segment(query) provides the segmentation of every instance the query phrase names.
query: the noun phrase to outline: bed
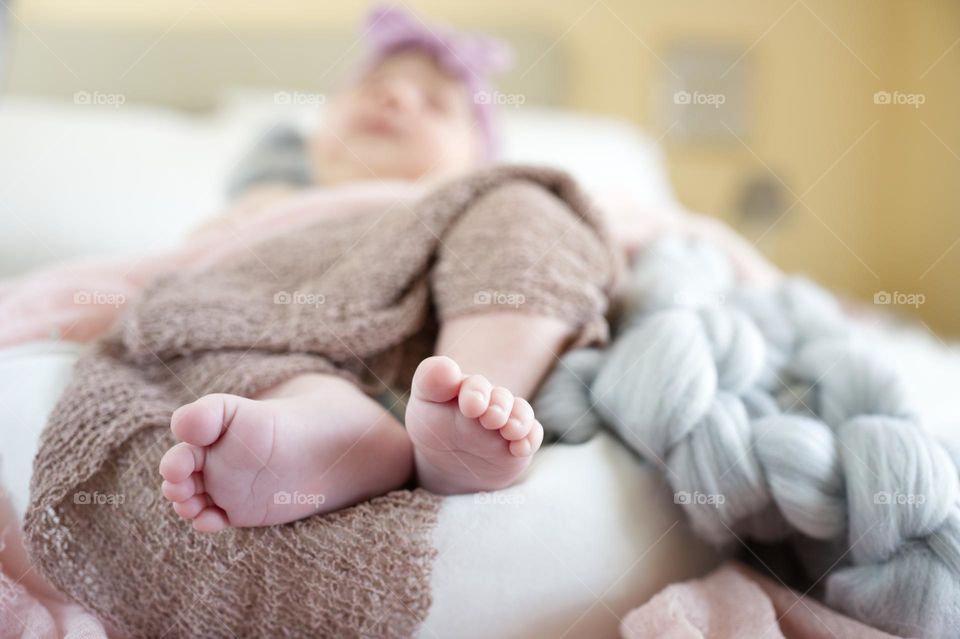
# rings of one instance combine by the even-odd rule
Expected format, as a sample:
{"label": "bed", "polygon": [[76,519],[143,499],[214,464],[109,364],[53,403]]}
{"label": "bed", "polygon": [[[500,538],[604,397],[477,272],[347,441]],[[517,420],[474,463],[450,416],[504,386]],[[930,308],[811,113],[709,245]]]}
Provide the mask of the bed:
{"label": "bed", "polygon": [[[609,435],[601,435],[580,446],[555,445],[543,450],[523,482],[498,494],[446,498],[434,538],[439,554],[432,573],[432,604],[420,636],[508,637],[613,636],[626,613],[670,583],[703,574],[717,563],[717,555],[691,533],[657,470],[643,464]],[[227,95],[215,113],[199,116],[166,109],[126,104],[119,108],[66,104],[53,100],[11,99],[0,105],[0,139],[4,139],[0,173],[10,177],[4,202],[0,274],[12,275],[52,261],[93,254],[145,252],[169,246],[222,204],[222,185],[235,160],[259,132],[280,120],[306,124],[320,115],[317,108],[279,104],[273,94],[251,91]],[[505,113],[505,160],[524,162],[548,162],[573,172],[594,195],[628,197],[638,211],[676,207],[656,144],[630,124],[557,110],[530,107]],[[0,476],[20,517],[28,501],[30,463],[47,416],[67,380],[82,347],[52,338],[0,350],[0,410],[6,418],[0,437],[3,461]],[[952,435],[960,409],[960,363],[951,347],[920,327],[900,325],[887,318],[868,317],[863,330],[874,331],[905,372],[911,390],[936,433]]]}
{"label": "bed", "polygon": [[[669,583],[702,574],[717,561],[712,551],[688,531],[665,483],[610,436],[600,436],[581,446],[552,446],[539,456],[524,482],[496,495],[451,497],[445,501],[434,537],[439,554],[432,577],[432,606],[421,636],[611,636],[626,613]],[[0,172],[13,177],[6,200],[0,273],[13,275],[50,262],[88,255],[147,252],[173,245],[185,231],[216,211],[222,202],[222,185],[234,162],[261,131],[282,120],[305,124],[318,116],[317,109],[279,105],[272,93],[233,92],[215,113],[198,117],[171,110],[125,104],[120,108],[67,105],[53,100],[11,99],[0,105],[0,138],[5,140]],[[647,208],[671,206],[672,198],[658,148],[642,132],[625,123],[550,109],[529,108],[505,114],[505,159],[521,162],[552,162],[575,173],[593,192],[625,196]],[[0,407],[7,420],[0,432],[1,476],[18,516],[22,516],[28,500],[30,464],[46,418],[67,381],[81,346],[50,338],[0,350]],[[592,153],[580,153],[589,140]]]}

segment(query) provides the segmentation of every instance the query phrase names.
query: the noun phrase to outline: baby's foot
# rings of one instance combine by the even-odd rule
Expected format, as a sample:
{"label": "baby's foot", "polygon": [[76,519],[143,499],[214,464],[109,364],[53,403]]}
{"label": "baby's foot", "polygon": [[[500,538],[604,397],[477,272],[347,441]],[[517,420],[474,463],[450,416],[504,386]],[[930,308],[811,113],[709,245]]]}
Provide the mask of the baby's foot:
{"label": "baby's foot", "polygon": [[273,525],[297,520],[317,513],[331,511],[398,487],[409,477],[412,467],[411,445],[400,424],[380,407],[343,379],[327,376],[314,376],[302,384],[304,392],[297,395],[258,400],[223,394],[212,394],[177,409],[171,419],[171,430],[181,442],[168,450],[161,460],[162,491],[180,517],[193,520],[193,527],[202,532],[215,532],[227,526],[240,527]]}
{"label": "baby's foot", "polygon": [[543,430],[528,402],[502,387],[495,387],[481,375],[465,376],[455,362],[448,357],[436,356],[421,361],[414,376],[405,419],[407,431],[414,445],[416,469],[420,485],[434,493],[449,494],[498,489],[512,484],[529,464],[543,440]]}

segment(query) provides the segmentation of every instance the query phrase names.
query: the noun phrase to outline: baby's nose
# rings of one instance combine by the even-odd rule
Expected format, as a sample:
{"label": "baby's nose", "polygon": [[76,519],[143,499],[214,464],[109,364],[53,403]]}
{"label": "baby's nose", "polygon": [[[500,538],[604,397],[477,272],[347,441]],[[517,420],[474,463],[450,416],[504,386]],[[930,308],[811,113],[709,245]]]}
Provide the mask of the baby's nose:
{"label": "baby's nose", "polygon": [[408,82],[395,81],[383,84],[379,92],[378,97],[381,104],[399,110],[415,110],[419,104],[420,94],[416,87]]}

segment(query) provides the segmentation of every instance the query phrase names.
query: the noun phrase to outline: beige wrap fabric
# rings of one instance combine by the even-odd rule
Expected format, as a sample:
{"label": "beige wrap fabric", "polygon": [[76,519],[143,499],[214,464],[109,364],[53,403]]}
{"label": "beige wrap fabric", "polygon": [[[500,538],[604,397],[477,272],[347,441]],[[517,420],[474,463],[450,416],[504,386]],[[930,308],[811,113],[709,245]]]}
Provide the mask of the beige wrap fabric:
{"label": "beige wrap fabric", "polygon": [[605,340],[607,295],[617,266],[600,221],[569,176],[551,169],[497,166],[447,183],[411,206],[402,204],[371,217],[336,218],[275,237],[202,271],[172,273],[152,283],[112,330],[79,361],[72,381],[50,417],[35,463],[25,533],[32,558],[47,578],[118,631],[132,636],[199,637],[410,637],[430,607],[431,534],[442,499],[420,489],[400,490],[350,508],[282,526],[227,530],[214,535],[195,533],[160,496],[159,458],[174,442],[167,426],[174,408],[213,391],[250,396],[304,372],[332,372],[348,376],[372,393],[408,383],[412,367],[431,350],[438,325],[452,317],[495,310],[560,316],[578,328],[580,343]]}

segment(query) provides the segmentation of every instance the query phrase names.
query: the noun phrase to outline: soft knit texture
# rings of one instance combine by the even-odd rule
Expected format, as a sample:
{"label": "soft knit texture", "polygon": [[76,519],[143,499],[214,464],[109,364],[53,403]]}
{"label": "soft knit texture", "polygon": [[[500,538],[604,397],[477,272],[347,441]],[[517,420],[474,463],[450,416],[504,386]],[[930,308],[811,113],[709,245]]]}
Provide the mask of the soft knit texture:
{"label": "soft knit texture", "polygon": [[7,485],[0,484],[0,639],[109,639],[101,623],[92,615],[75,603],[69,602],[44,583],[37,572],[33,571],[24,547],[18,518],[10,498]]}
{"label": "soft knit texture", "polygon": [[[600,423],[618,433],[641,457],[662,468],[697,532],[717,545],[745,540],[804,540],[804,558],[813,580],[824,579],[827,603],[857,619],[896,634],[927,637],[960,636],[960,491],[956,452],[923,431],[894,363],[881,358],[858,335],[830,295],[807,281],[791,278],[765,290],[737,286],[731,263],[707,244],[672,237],[656,243],[636,265],[626,289],[620,326],[609,349],[596,355],[569,353],[534,405],[550,406],[562,392],[566,414],[537,411],[543,426],[561,440],[570,428],[582,440]],[[575,377],[588,381],[572,394]]]}
{"label": "soft knit texture", "polygon": [[431,534],[441,499],[421,490],[399,491],[335,513],[276,527],[228,530],[213,536],[196,533],[174,515],[160,493],[159,458],[173,442],[168,425],[176,407],[214,391],[250,396],[303,372],[334,372],[358,379],[371,391],[408,380],[406,369],[431,347],[437,324],[451,317],[497,309],[560,316],[579,328],[581,344],[604,339],[606,291],[613,277],[614,261],[598,219],[567,175],[543,169],[504,166],[452,182],[413,206],[384,211],[377,217],[338,218],[281,235],[200,271],[163,277],[147,289],[120,324],[78,363],[73,381],[50,418],[36,460],[24,533],[35,563],[54,584],[117,629],[133,636],[381,636],[410,636],[430,606]]}
{"label": "soft knit texture", "polygon": [[138,362],[255,346],[257,352],[320,353],[377,392],[430,353],[435,320],[494,310],[561,317],[579,329],[578,345],[606,339],[606,290],[612,282],[614,258],[600,218],[567,175],[547,169],[504,167],[480,172],[449,184],[415,205],[396,207],[373,218],[360,216],[317,225],[277,237],[203,272],[163,276],[145,291],[144,298],[123,322],[122,340],[131,357]]}

